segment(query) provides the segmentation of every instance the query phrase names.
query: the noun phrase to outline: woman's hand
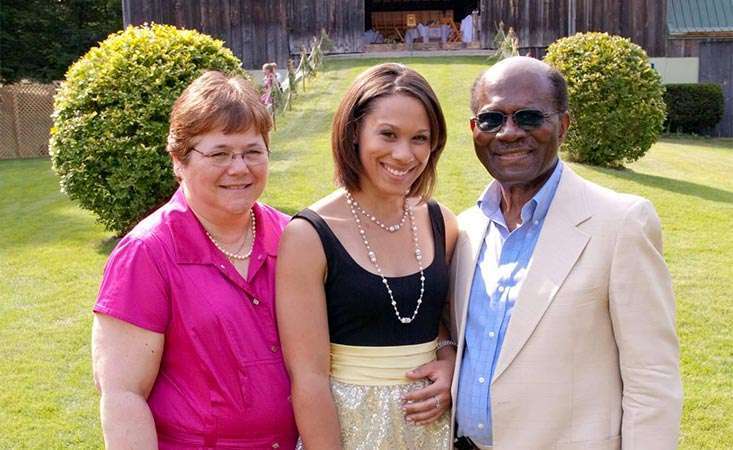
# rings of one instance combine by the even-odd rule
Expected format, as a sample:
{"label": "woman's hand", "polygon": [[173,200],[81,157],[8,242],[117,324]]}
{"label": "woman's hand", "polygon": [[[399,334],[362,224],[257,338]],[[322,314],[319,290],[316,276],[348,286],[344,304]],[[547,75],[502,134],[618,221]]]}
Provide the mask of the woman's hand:
{"label": "woman's hand", "polygon": [[407,377],[414,380],[427,379],[432,383],[422,388],[412,392],[404,396],[405,403],[403,407],[408,421],[419,425],[426,425],[435,421],[444,413],[450,409],[452,404],[451,387],[455,361],[455,349],[451,348],[440,349],[446,356],[439,359],[422,365],[411,371],[407,372]]}

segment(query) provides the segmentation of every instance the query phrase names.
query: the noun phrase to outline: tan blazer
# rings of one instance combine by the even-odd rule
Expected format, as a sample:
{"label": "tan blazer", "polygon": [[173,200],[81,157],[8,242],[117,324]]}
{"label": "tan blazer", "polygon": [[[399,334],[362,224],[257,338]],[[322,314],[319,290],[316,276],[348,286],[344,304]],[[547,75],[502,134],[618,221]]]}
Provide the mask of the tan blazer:
{"label": "tan blazer", "polygon": [[[675,330],[675,307],[669,272],[662,256],[662,240],[659,220],[651,203],[639,197],[616,193],[580,178],[566,164],[553,202],[548,212],[512,316],[491,385],[491,397],[494,450],[604,450],[617,449],[632,450],[675,449],[677,444],[682,402],[678,342]],[[455,400],[463,351],[468,299],[477,258],[489,221],[476,206],[459,215],[460,233],[453,260],[451,283],[452,334],[459,344],[452,393]]]}

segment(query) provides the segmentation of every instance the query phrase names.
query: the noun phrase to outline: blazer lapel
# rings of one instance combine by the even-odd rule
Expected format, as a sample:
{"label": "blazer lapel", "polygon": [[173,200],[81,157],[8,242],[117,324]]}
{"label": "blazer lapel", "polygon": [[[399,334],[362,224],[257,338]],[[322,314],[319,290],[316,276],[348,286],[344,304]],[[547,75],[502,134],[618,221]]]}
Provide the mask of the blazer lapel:
{"label": "blazer lapel", "polygon": [[469,296],[476,263],[488,227],[489,219],[475,206],[469,212],[462,227],[462,234],[456,254],[455,290],[454,298],[456,305],[454,312],[454,317],[457,322],[456,326],[457,336],[461,341],[464,335]]}
{"label": "blazer lapel", "polygon": [[589,236],[576,227],[590,217],[590,211],[585,201],[584,182],[566,165],[563,169],[562,177],[553,201],[549,209],[524,282],[519,293],[493,377],[492,383],[502,374],[517,355],[528,340],[588,242]]}

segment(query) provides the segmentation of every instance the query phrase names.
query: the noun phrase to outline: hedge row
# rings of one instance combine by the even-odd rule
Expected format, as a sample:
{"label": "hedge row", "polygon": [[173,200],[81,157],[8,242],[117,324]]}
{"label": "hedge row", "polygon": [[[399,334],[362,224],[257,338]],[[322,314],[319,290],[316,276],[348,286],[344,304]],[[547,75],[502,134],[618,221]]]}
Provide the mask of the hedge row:
{"label": "hedge row", "polygon": [[723,116],[724,108],[724,97],[722,89],[719,85],[711,83],[704,84],[674,84],[666,85],[666,91],[664,98],[668,112],[665,127],[669,132],[676,132],[702,134],[707,134],[719,123]]}

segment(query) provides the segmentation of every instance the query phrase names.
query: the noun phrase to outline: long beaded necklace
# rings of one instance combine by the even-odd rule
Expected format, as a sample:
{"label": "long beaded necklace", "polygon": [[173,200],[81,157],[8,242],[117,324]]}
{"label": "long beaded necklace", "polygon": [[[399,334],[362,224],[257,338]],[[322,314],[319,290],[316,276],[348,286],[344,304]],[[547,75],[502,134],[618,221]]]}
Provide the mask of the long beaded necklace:
{"label": "long beaded necklace", "polygon": [[245,255],[240,254],[241,248],[236,252],[231,252],[223,248],[207,230],[206,234],[213,244],[218,249],[225,255],[230,259],[243,260],[250,258],[253,251],[256,235],[256,221],[254,213],[251,207],[249,213],[250,217],[251,233],[252,236],[251,241],[251,245],[249,250]]}
{"label": "long beaded necklace", "polygon": [[374,266],[386,289],[396,316],[399,321],[404,324],[409,324],[415,319],[421,306],[424,293],[425,281],[425,277],[422,264],[422,254],[419,245],[417,229],[415,222],[413,208],[408,206],[405,201],[406,208],[410,221],[414,247],[415,249],[414,253],[419,269],[421,286],[419,295],[416,306],[411,316],[407,317],[402,317],[399,312],[396,301],[388,281],[384,275],[380,266],[377,260],[376,254],[373,250],[370,245],[356,209],[357,205],[350,192],[346,191],[346,200],[354,219],[370,260]]}
{"label": "long beaded necklace", "polygon": [[387,225],[382,222],[375,216],[364,210],[352,196],[348,191],[347,193],[347,199],[351,200],[356,209],[365,217],[378,226],[382,229],[388,232],[393,233],[399,230],[404,224],[407,218],[408,214],[408,210],[406,198],[403,207],[403,214],[400,220],[397,224],[393,225]]}

